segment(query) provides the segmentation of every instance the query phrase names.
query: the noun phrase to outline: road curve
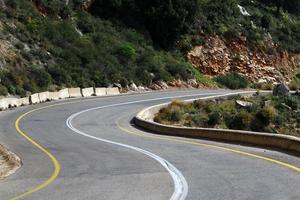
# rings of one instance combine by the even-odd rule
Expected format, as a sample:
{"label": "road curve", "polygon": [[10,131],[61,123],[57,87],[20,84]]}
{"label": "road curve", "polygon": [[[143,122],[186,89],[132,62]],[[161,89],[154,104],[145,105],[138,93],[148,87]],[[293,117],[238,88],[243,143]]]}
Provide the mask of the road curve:
{"label": "road curve", "polygon": [[[179,199],[224,200],[242,199],[289,200],[300,199],[299,185],[300,181],[300,173],[274,163],[224,150],[210,147],[219,146],[246,152],[284,162],[299,167],[300,161],[299,157],[276,151],[258,148],[200,140],[159,136],[136,129],[130,123],[133,116],[143,108],[157,104],[167,102],[175,98],[189,99],[227,93],[228,91],[187,90],[183,91],[155,92],[146,94],[71,100],[37,105],[0,113],[0,141],[5,143],[13,151],[23,159],[23,167],[15,174],[7,179],[0,181],[0,200],[12,199],[36,188],[50,179],[53,175],[55,168],[50,158],[43,152],[19,134],[15,128],[14,123],[19,116],[33,109],[37,110],[25,116],[19,123],[20,129],[48,151],[56,158],[60,168],[58,176],[45,187],[21,199],[66,199],[141,200]],[[43,110],[39,108],[51,105]]]}

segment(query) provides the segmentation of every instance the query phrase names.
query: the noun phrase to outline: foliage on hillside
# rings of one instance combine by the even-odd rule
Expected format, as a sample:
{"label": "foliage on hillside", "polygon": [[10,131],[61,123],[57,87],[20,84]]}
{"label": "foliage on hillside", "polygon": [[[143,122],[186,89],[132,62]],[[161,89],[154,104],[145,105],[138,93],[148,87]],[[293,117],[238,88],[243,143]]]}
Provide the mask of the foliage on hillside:
{"label": "foliage on hillside", "polygon": [[63,1],[55,1],[35,0],[34,4],[26,0],[6,0],[7,7],[1,15],[0,21],[4,22],[5,32],[10,34],[18,40],[15,45],[19,55],[19,62],[6,64],[10,67],[1,71],[3,94],[7,89],[10,94],[19,94],[24,95],[26,91],[34,92],[51,88],[55,86],[78,86],[82,87],[93,86],[107,86],[113,83],[119,83],[125,87],[131,80],[137,84],[148,85],[152,82],[160,80],[168,81],[176,79],[186,80],[193,78],[204,80],[179,53],[157,49],[152,46],[152,40],[133,29],[100,18],[94,17],[89,13],[81,9],[81,1],[71,1],[67,7]]}
{"label": "foliage on hillside", "polygon": [[[176,79],[186,79],[194,78],[208,84],[206,80],[184,59],[184,55],[178,51],[184,52],[196,44],[204,43],[202,35],[216,34],[228,39],[242,35],[248,38],[249,46],[272,52],[272,49],[263,49],[269,32],[275,42],[279,43],[281,48],[294,52],[300,52],[300,43],[299,0],[293,0],[283,4],[276,0],[257,0],[253,1],[239,0],[227,0],[223,1],[215,0],[147,0],[143,1],[133,0],[99,0],[95,1],[81,0],[4,0],[5,5],[0,5],[0,40],[4,41],[6,52],[4,61],[0,60],[1,69],[0,74],[1,81],[0,88],[3,94],[7,93],[25,95],[27,91],[34,92],[47,89],[53,89],[58,86],[106,86],[116,82],[125,86],[130,82],[147,85],[158,80],[170,81]],[[237,5],[243,5],[251,16],[242,15]]]}

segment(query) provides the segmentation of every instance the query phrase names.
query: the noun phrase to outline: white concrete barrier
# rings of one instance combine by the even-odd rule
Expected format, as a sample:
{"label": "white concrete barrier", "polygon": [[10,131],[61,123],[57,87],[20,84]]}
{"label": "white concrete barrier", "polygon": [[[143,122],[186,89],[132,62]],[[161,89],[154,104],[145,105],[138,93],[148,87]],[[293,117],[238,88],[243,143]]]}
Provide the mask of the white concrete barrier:
{"label": "white concrete barrier", "polygon": [[29,105],[30,104],[29,97],[26,97],[18,99],[18,103],[22,106]]}
{"label": "white concrete barrier", "polygon": [[49,92],[49,100],[59,100],[60,99],[59,94],[59,92]]}
{"label": "white concrete barrier", "polygon": [[107,88],[106,91],[106,95],[116,95],[120,94],[119,88],[118,87],[115,87],[111,88]]}
{"label": "white concrete barrier", "polygon": [[35,104],[40,103],[39,95],[37,92],[36,94],[32,94],[30,97],[30,102],[31,104]]}
{"label": "white concrete barrier", "polygon": [[9,108],[9,105],[6,99],[4,98],[5,99],[0,99],[0,110],[5,110]]}
{"label": "white concrete barrier", "polygon": [[82,97],[81,90],[80,88],[68,88],[68,91],[71,98],[80,97]]}
{"label": "white concrete barrier", "polygon": [[89,97],[94,95],[95,94],[94,89],[95,88],[92,87],[88,88],[84,88],[81,90],[83,98],[84,97]]}
{"label": "white concrete barrier", "polygon": [[70,97],[68,88],[64,88],[66,89],[62,89],[58,91],[58,93],[59,99],[63,99],[68,98]]}
{"label": "white concrete barrier", "polygon": [[95,95],[98,96],[105,96],[106,94],[106,88],[95,88]]}
{"label": "white concrete barrier", "polygon": [[45,102],[51,99],[49,97],[49,93],[47,90],[46,92],[38,93],[38,94],[40,101],[41,102]]}
{"label": "white concrete barrier", "polygon": [[16,107],[20,107],[21,105],[18,100],[18,98],[6,98],[6,100],[10,108]]}

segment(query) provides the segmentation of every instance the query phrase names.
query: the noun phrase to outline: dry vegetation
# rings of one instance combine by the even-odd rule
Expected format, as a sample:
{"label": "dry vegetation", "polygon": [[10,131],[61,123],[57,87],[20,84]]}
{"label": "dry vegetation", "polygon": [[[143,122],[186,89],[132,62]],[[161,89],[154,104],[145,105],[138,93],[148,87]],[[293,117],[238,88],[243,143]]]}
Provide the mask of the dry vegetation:
{"label": "dry vegetation", "polygon": [[[300,96],[276,97],[271,95],[263,96],[261,95],[248,98],[242,97],[238,97],[228,100],[195,101],[192,103],[185,103],[177,100],[172,102],[168,107],[161,109],[154,119],[156,122],[180,126],[218,128],[243,130],[275,133],[300,136]],[[248,103],[250,105],[242,106],[237,104],[237,100],[241,100]]]}

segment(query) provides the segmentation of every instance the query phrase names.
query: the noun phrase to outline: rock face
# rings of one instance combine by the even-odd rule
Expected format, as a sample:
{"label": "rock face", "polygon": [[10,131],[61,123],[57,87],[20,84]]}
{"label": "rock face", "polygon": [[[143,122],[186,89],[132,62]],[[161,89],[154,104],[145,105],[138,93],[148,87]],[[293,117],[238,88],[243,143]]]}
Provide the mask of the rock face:
{"label": "rock face", "polygon": [[273,90],[273,95],[276,96],[288,96],[290,95],[290,91],[289,87],[285,84],[281,83],[281,84],[276,85]]}
{"label": "rock face", "polygon": [[246,38],[241,37],[234,40],[224,40],[217,36],[213,37],[206,37],[206,44],[201,46],[197,46],[188,53],[187,57],[196,69],[207,75],[213,76],[235,71],[244,75],[253,82],[270,83],[276,84],[280,82],[289,82],[293,76],[293,70],[298,66],[300,66],[300,56],[291,56],[286,52],[276,51],[277,47],[274,43],[270,42],[268,44],[269,48],[275,51],[269,54],[268,54],[253,50],[250,50],[247,46]]}

